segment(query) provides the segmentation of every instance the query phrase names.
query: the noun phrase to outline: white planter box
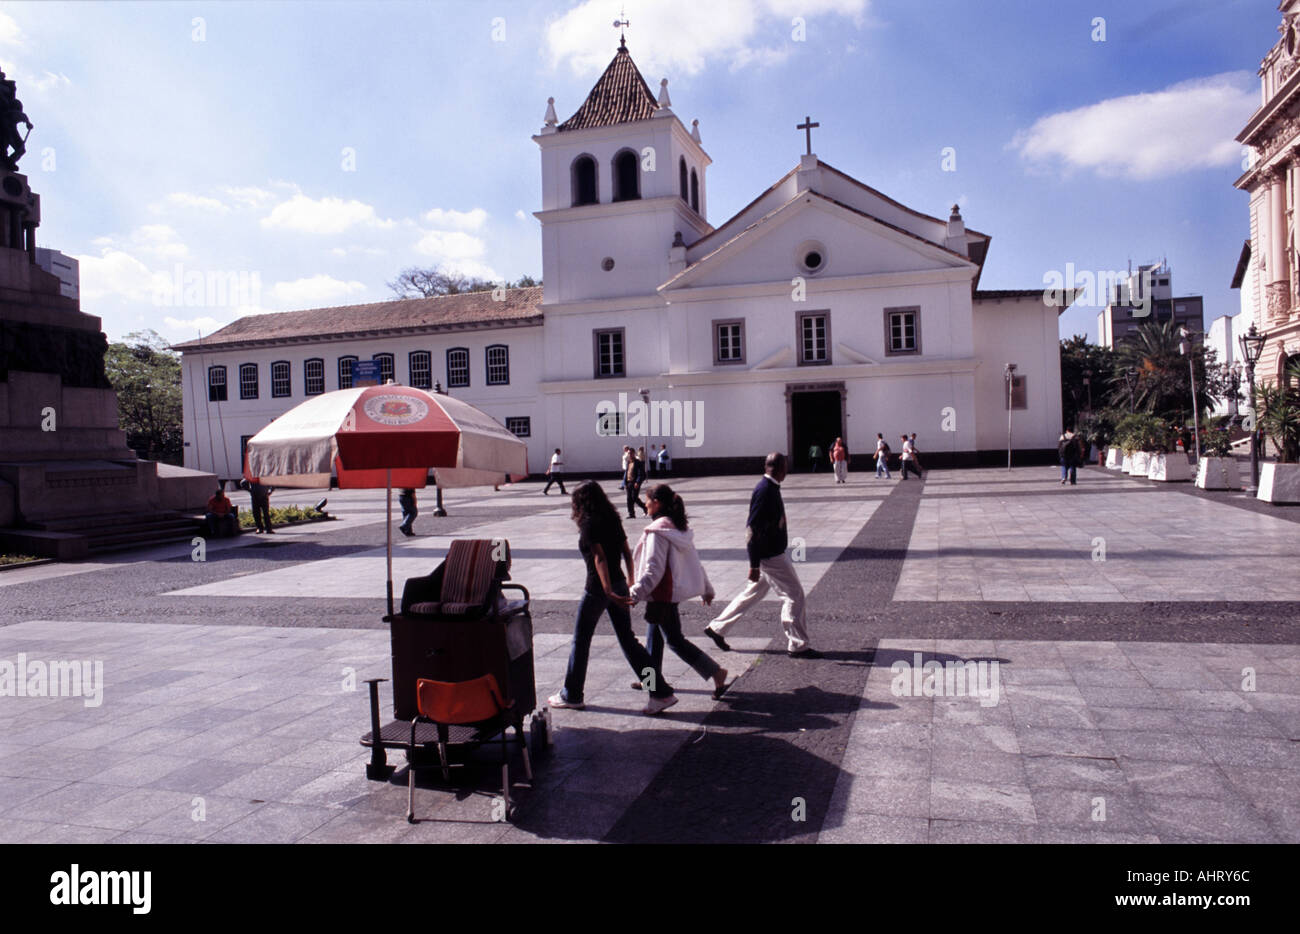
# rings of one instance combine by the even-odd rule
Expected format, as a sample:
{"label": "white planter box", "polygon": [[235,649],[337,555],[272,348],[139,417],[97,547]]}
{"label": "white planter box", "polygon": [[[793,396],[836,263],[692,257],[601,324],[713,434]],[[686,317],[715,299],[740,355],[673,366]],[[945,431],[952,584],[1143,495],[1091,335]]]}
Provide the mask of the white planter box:
{"label": "white planter box", "polygon": [[1121,458],[1120,469],[1126,474],[1132,472],[1132,454],[1122,454]]}
{"label": "white planter box", "polygon": [[1105,466],[1109,469],[1118,469],[1122,468],[1124,457],[1123,452],[1118,448],[1112,447],[1108,449]]}
{"label": "white planter box", "polygon": [[1241,488],[1240,472],[1236,459],[1231,457],[1202,457],[1199,462],[1195,484],[1198,488],[1212,490],[1233,490]]}
{"label": "white planter box", "polygon": [[1172,454],[1152,454],[1149,459],[1147,478],[1152,480],[1166,482],[1189,481],[1193,479],[1190,466],[1184,453],[1176,453]]}
{"label": "white planter box", "polygon": [[1271,503],[1288,504],[1300,504],[1300,464],[1285,464],[1269,462],[1260,465],[1260,480],[1256,498]]}
{"label": "white planter box", "polygon": [[1131,464],[1128,470],[1131,475],[1145,477],[1147,474],[1151,455],[1147,452],[1135,452],[1131,457]]}

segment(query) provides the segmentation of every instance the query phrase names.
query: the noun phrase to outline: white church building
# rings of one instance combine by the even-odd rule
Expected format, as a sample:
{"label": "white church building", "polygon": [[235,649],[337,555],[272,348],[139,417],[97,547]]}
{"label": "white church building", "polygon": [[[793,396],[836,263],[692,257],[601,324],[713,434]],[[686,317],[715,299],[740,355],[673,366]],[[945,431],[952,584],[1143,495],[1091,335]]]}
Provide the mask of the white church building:
{"label": "white church building", "polygon": [[[1042,288],[1006,291],[978,290],[991,237],[967,227],[955,206],[947,219],[915,211],[819,160],[811,151],[790,171],[721,225],[708,222],[707,156],[695,121],[690,129],[673,112],[665,80],[654,94],[622,45],[577,112],[561,123],[551,102],[536,140],[541,155],[543,286],[244,317],[203,339],[175,345],[183,354],[185,466],[238,477],[242,442],[307,396],[351,385],[351,360],[378,360],[384,379],[427,388],[435,384],[485,410],[528,441],[530,470],[539,474],[559,447],[569,473],[617,471],[623,444],[669,446],[675,472],[753,471],[770,450],[790,452],[800,468],[814,444],[824,451],[841,435],[858,466],[864,466],[880,431],[897,452],[901,433],[916,432],[925,467],[1005,462],[1009,422],[1020,461],[1052,455],[1061,427],[1058,320],[1065,303],[1046,301]],[[1015,364],[1009,392],[1006,365]]]}

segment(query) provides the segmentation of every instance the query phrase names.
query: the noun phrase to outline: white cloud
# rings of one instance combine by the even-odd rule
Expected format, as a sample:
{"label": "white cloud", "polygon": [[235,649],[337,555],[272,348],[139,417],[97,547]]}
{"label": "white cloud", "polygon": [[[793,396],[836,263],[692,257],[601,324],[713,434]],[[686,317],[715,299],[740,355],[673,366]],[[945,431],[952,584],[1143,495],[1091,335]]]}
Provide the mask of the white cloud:
{"label": "white cloud", "polygon": [[[849,18],[857,27],[862,25],[870,0],[708,0],[662,0],[642,7],[630,15],[629,45],[653,89],[664,72],[696,74],[712,61],[725,60],[733,69],[782,62],[794,49],[792,19],[802,16],[808,34],[823,28],[829,35],[832,28],[824,21],[832,16]],[[545,38],[552,66],[566,60],[575,73],[586,74],[605,68],[616,49],[609,13],[613,6],[606,0],[587,0],[548,22]],[[756,42],[760,30],[769,35],[773,28],[786,38],[775,47]]]}
{"label": "white cloud", "polygon": [[286,304],[301,307],[321,307],[336,303],[341,299],[366,291],[366,286],[360,281],[343,281],[324,274],[317,275],[292,281],[278,282],[271,288],[271,295],[277,300]]}
{"label": "white cloud", "polygon": [[207,336],[229,323],[209,316],[201,316],[190,319],[180,319],[170,316],[165,316],[163,320],[164,326],[164,336],[176,341],[193,339],[200,334]]}
{"label": "white cloud", "polygon": [[484,209],[475,208],[467,212],[435,208],[426,212],[421,218],[424,222],[438,228],[448,228],[456,230],[481,230],[486,223],[488,215]]}
{"label": "white cloud", "polygon": [[230,209],[226,204],[215,198],[183,192],[174,192],[167,196],[167,203],[182,208],[189,208],[223,214],[229,213]]}
{"label": "white cloud", "polygon": [[23,44],[25,37],[17,22],[4,12],[0,12],[0,44],[9,45],[19,45]]}
{"label": "white cloud", "polygon": [[423,254],[445,260],[465,260],[482,258],[486,251],[486,245],[482,239],[459,231],[429,231],[416,243],[415,250]]}
{"label": "white cloud", "polygon": [[522,220],[526,220],[527,216],[525,212],[521,209],[517,209],[514,215],[517,219]]}
{"label": "white cloud", "polygon": [[273,192],[253,186],[246,186],[242,187],[225,187],[220,189],[226,194],[240,207],[261,208],[275,200],[276,196]]}
{"label": "white cloud", "polygon": [[1242,70],[1182,82],[1156,92],[1127,95],[1040,118],[1028,129],[1016,134],[1010,145],[1025,159],[1038,164],[1055,164],[1065,169],[1090,169],[1103,176],[1150,180],[1197,169],[1224,167],[1241,161],[1241,148],[1233,139],[1258,105],[1257,78]]}
{"label": "white cloud", "polygon": [[154,275],[146,265],[135,257],[119,249],[105,248],[101,256],[79,255],[80,291],[83,302],[116,296],[135,301],[149,300],[153,294]]}
{"label": "white cloud", "polygon": [[28,83],[33,86],[39,91],[43,92],[62,87],[68,87],[72,83],[69,77],[61,72],[55,73],[47,70],[40,75],[33,76],[28,79]]}
{"label": "white cloud", "polygon": [[183,259],[189,255],[188,247],[180,241],[177,233],[170,225],[160,224],[142,226],[133,230],[128,239],[131,245],[137,250],[162,260],[172,260]]}
{"label": "white cloud", "polygon": [[391,227],[393,222],[379,219],[373,207],[360,201],[329,197],[313,199],[302,194],[296,194],[289,199],[275,206],[269,215],[261,220],[261,226],[316,234],[339,234],[356,225],[379,227]]}

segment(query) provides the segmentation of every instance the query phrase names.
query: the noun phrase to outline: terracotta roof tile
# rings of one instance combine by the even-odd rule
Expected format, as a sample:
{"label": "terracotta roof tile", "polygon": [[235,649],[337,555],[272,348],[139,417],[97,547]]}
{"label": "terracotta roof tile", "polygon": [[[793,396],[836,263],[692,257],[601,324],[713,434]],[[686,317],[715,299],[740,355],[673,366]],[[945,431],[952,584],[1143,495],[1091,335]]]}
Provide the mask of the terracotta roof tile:
{"label": "terracotta roof tile", "polygon": [[648,119],[652,117],[657,108],[657,100],[637,68],[625,46],[620,48],[613,60],[598,80],[582,105],[573,115],[558,126],[557,130],[562,131],[601,127]]}
{"label": "terracotta roof tile", "polygon": [[542,287],[505,289],[503,301],[494,301],[492,292],[475,292],[428,298],[404,299],[368,304],[253,315],[241,318],[199,341],[189,341],[173,345],[176,350],[212,349],[305,338],[330,339],[366,334],[541,324]]}

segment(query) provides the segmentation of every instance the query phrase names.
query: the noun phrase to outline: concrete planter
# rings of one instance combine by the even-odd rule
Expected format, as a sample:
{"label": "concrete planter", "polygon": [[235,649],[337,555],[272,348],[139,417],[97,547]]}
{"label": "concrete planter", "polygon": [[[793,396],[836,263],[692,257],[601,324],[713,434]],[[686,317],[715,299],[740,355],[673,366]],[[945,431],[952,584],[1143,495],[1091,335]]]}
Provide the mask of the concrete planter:
{"label": "concrete planter", "polygon": [[1257,499],[1276,504],[1300,504],[1300,464],[1266,463],[1260,465],[1260,478]]}
{"label": "concrete planter", "polygon": [[1122,451],[1116,447],[1110,447],[1107,452],[1105,466],[1109,469],[1121,469],[1123,465],[1124,455]]}
{"label": "concrete planter", "polygon": [[1240,472],[1236,459],[1229,457],[1204,457],[1199,460],[1195,484],[1198,488],[1210,490],[1233,490],[1241,488]]}
{"label": "concrete planter", "polygon": [[1133,476],[1145,477],[1148,471],[1151,455],[1147,452],[1134,452],[1131,456],[1126,472]]}
{"label": "concrete planter", "polygon": [[1169,482],[1189,481],[1193,479],[1191,469],[1185,454],[1179,453],[1172,454],[1151,454],[1149,460],[1147,478],[1154,481]]}
{"label": "concrete planter", "polygon": [[1132,472],[1132,455],[1127,453],[1122,453],[1120,464],[1120,468],[1122,472],[1127,474]]}

